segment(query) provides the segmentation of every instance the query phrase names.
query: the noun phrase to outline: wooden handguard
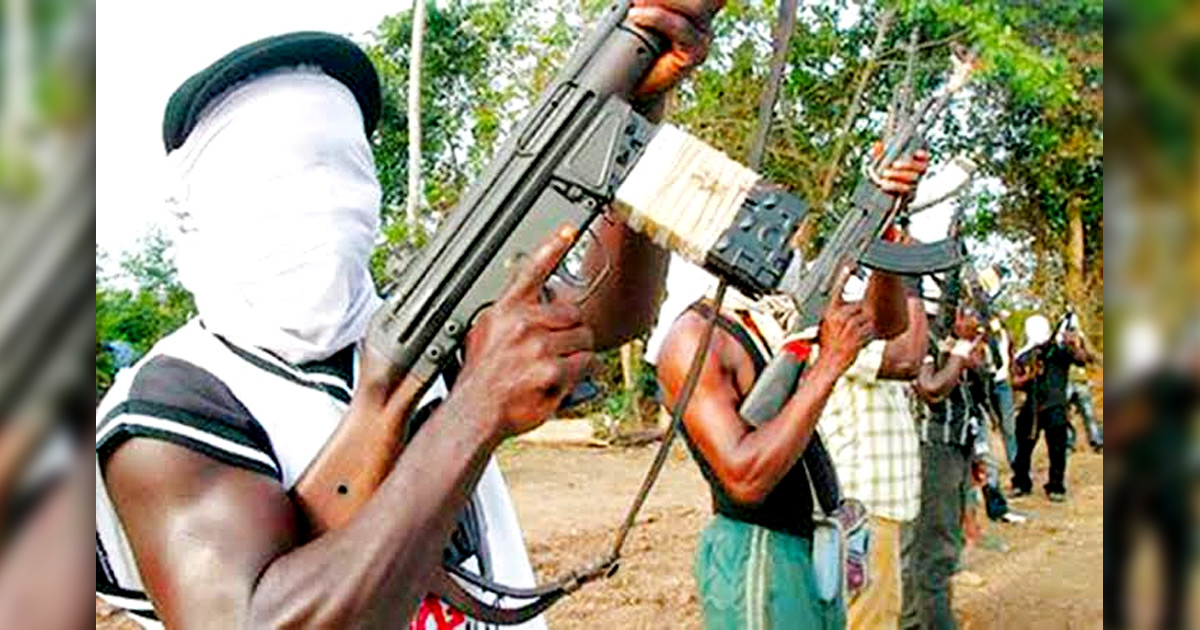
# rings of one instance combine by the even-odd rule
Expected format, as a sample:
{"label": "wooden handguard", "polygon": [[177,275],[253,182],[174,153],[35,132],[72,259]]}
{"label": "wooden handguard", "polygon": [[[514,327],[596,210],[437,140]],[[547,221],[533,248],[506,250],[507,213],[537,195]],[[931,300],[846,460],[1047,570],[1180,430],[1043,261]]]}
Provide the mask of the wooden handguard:
{"label": "wooden handguard", "polygon": [[344,526],[370,498],[392,469],[402,450],[407,422],[427,384],[412,374],[402,379],[396,390],[388,399],[385,412],[377,415],[363,409],[362,398],[356,395],[346,416],[292,490],[293,497],[308,521],[312,535],[316,535]]}

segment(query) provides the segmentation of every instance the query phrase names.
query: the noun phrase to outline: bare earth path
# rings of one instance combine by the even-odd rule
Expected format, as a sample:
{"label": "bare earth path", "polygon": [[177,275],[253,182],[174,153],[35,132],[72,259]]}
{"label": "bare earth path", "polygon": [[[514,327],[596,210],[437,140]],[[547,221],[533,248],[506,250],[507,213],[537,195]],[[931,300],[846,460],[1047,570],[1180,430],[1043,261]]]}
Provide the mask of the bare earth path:
{"label": "bare earth path", "polygon": [[[1015,507],[1034,516],[1025,526],[986,524],[989,545],[976,545],[967,553],[966,568],[983,579],[979,585],[957,584],[954,601],[964,628],[1097,628],[1102,626],[1103,457],[1082,451],[1070,457],[1069,478],[1072,494],[1068,504],[1056,505],[1037,494],[1014,502]],[[551,610],[549,620],[555,628],[635,628],[698,627],[700,618],[691,575],[692,555],[699,532],[708,521],[710,509],[706,486],[686,452],[678,447],[652,495],[625,550],[626,560],[614,579],[587,586]],[[611,542],[612,533],[653,455],[653,447],[624,450],[557,449],[545,447],[516,447],[500,454],[539,575],[554,576],[602,553]],[[1045,456],[1038,458],[1038,476],[1045,478]]]}
{"label": "bare earth path", "polygon": [[[979,585],[959,583],[954,594],[963,628],[1100,628],[1103,609],[1102,456],[1080,452],[1071,457],[1068,478],[1072,493],[1068,504],[1054,505],[1038,494],[1015,502],[1016,507],[1033,515],[1031,522],[1021,526],[986,524],[988,537],[1000,539],[1008,550],[999,552],[996,544],[978,545],[967,554],[966,568],[983,579]],[[678,445],[625,547],[626,560],[614,578],[585,587],[549,611],[549,622],[553,628],[631,628],[698,627],[700,620],[691,572],[693,551],[698,534],[709,519],[709,500],[704,483],[686,451]],[[655,446],[630,449],[563,448],[509,445],[501,450],[500,459],[516,503],[534,562],[541,576],[555,576],[606,552],[612,536],[653,455]],[[124,630],[135,628],[130,622],[98,608],[97,629]],[[1038,448],[1038,476],[1045,476],[1044,448]]]}

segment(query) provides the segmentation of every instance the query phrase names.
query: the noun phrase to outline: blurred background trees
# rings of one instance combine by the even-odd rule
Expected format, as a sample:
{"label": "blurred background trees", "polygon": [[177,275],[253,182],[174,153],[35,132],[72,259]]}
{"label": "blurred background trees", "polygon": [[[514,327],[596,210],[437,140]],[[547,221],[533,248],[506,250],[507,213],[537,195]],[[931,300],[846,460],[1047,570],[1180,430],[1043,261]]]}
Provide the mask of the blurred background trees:
{"label": "blurred background trees", "polygon": [[[809,201],[818,213],[845,206],[857,178],[862,153],[877,136],[904,69],[906,41],[915,29],[920,40],[915,77],[919,97],[934,89],[945,73],[951,41],[974,47],[983,61],[982,71],[929,140],[936,164],[964,152],[981,166],[969,198],[971,249],[984,261],[1001,263],[1014,272],[1004,299],[1017,309],[1060,314],[1069,300],[1080,311],[1096,345],[1102,347],[1103,303],[1103,6],[1100,0],[993,0],[965,3],[942,0],[867,1],[826,0],[801,3],[761,172]],[[383,238],[371,265],[378,281],[384,287],[435,229],[566,58],[587,23],[607,4],[593,0],[516,0],[508,2],[453,0],[427,4],[422,81],[422,204],[415,224],[405,218],[407,119],[405,104],[412,22],[408,9],[386,17],[363,43],[380,74],[384,93],[383,119],[373,140],[383,193]],[[738,159],[745,159],[768,70],[776,3],[730,0],[716,22],[713,48],[706,63],[674,95],[667,118]],[[115,275],[133,279],[137,289],[111,289],[111,278],[97,278],[98,342],[102,292],[113,316],[114,327],[136,348],[148,347],[143,337],[173,328],[133,325],[146,315],[177,323],[187,310],[181,297],[134,260],[161,261],[160,240],[148,239],[148,254],[122,258]]]}

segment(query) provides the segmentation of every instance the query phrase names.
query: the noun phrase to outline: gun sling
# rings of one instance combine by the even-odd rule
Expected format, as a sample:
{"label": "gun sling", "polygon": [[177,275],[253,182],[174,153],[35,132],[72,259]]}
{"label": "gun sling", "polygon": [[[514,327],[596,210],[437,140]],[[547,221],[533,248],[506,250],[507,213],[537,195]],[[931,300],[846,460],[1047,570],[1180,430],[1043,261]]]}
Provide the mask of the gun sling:
{"label": "gun sling", "polygon": [[[653,124],[635,111],[628,98],[648,68],[666,48],[660,36],[627,22],[628,1],[614,4],[452,212],[432,240],[400,278],[371,323],[365,344],[388,359],[399,385],[384,418],[344,420],[294,487],[294,496],[316,534],[345,524],[381,484],[404,448],[405,419],[433,379],[455,356],[475,315],[500,296],[512,266],[547,235],[568,222],[579,235],[607,208],[632,228],[718,275],[720,295],[728,283],[752,297],[780,289],[793,257],[789,241],[808,208],[804,203],[673,126]],[[623,543],[662,466],[711,339],[711,322],[662,444],[606,559],[544,587],[511,589],[456,567],[438,568],[431,579],[434,593],[481,622],[511,624],[530,619],[582,584],[615,571]],[[801,292],[792,294],[810,310],[822,309],[835,266],[864,259],[880,268],[921,272],[951,266],[950,245],[937,246],[916,257],[884,247],[867,253],[896,215],[897,201],[867,180],[856,195],[871,202],[857,205],[813,267],[803,275]],[[484,602],[455,580],[497,596],[534,600],[518,608],[504,608]],[[908,147],[916,122],[902,133],[904,147],[889,147],[889,155]],[[921,111],[940,111],[944,97]],[[669,206],[678,214],[668,216],[656,211]]]}

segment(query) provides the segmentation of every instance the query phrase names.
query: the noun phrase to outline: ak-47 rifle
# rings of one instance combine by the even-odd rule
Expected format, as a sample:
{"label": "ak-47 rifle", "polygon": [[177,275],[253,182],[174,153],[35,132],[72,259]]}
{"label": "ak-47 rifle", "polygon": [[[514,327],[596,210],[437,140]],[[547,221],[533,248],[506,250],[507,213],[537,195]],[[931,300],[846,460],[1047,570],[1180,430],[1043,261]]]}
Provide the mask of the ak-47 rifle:
{"label": "ak-47 rifle", "polygon": [[[390,360],[396,390],[390,399],[401,412],[378,418],[346,417],[298,481],[293,494],[315,534],[342,526],[362,507],[392,469],[407,439],[407,418],[438,375],[454,361],[474,317],[499,297],[514,265],[564,223],[579,237],[596,217],[610,209],[630,226],[752,296],[775,290],[792,256],[788,242],[807,209],[804,203],[675,127],[646,120],[631,104],[631,93],[667,46],[662,37],[627,20],[628,1],[613,4],[458,204],[434,239],[407,268],[369,326],[366,342],[375,353]],[[429,590],[471,617],[487,623],[516,624],[536,616],[562,596],[616,568],[614,556],[538,589],[506,587],[447,563],[434,571]],[[517,609],[492,605],[504,598],[527,602]],[[477,591],[491,594],[486,603],[468,591],[451,573]]]}
{"label": "ak-47 rifle", "polygon": [[[388,358],[397,387],[391,399],[403,413],[343,421],[296,484],[293,494],[315,534],[344,525],[384,480],[404,447],[407,417],[437,376],[453,361],[476,314],[500,296],[510,268],[560,225],[569,224],[578,236],[609,207],[631,227],[753,297],[776,290],[793,256],[789,240],[805,213],[807,205],[674,126],[653,123],[635,111],[629,96],[651,65],[666,50],[663,38],[628,21],[628,1],[611,7],[448,218],[429,245],[408,268],[371,323],[366,342],[378,355]],[[615,570],[622,534],[609,557],[543,587],[509,588],[449,564],[433,571],[430,591],[473,618],[487,623],[514,624],[530,619],[579,586]],[[861,247],[890,221],[891,198],[877,191],[864,193],[864,217],[837,238],[843,254],[892,271],[924,272],[953,263],[952,248],[941,246],[919,252]],[[498,601],[504,597],[529,602],[515,609],[485,602],[466,590],[462,582]],[[895,159],[908,143],[906,137],[886,153],[881,165]],[[813,274],[832,273],[833,267],[824,263]],[[927,103],[925,109],[940,110],[942,103]]]}
{"label": "ak-47 rifle", "polygon": [[[882,240],[885,231],[906,212],[910,198],[899,198],[883,191],[880,170],[902,156],[910,156],[924,144],[924,135],[949,103],[951,97],[966,84],[975,60],[971,53],[955,52],[950,76],[939,91],[923,100],[907,116],[897,112],[895,131],[887,136],[885,149],[867,165],[853,197],[853,206],[842,218],[832,236],[808,270],[799,256],[793,260],[782,288],[794,300],[799,316],[792,330],[794,334],[817,325],[831,299],[838,271],[848,265],[860,265],[880,272],[909,275],[922,275],[956,269],[962,261],[962,243],[955,237],[929,244],[903,245]],[[741,417],[752,424],[759,425],[775,417],[794,390],[804,368],[803,358],[782,350],[775,356],[762,373],[740,409]]]}

